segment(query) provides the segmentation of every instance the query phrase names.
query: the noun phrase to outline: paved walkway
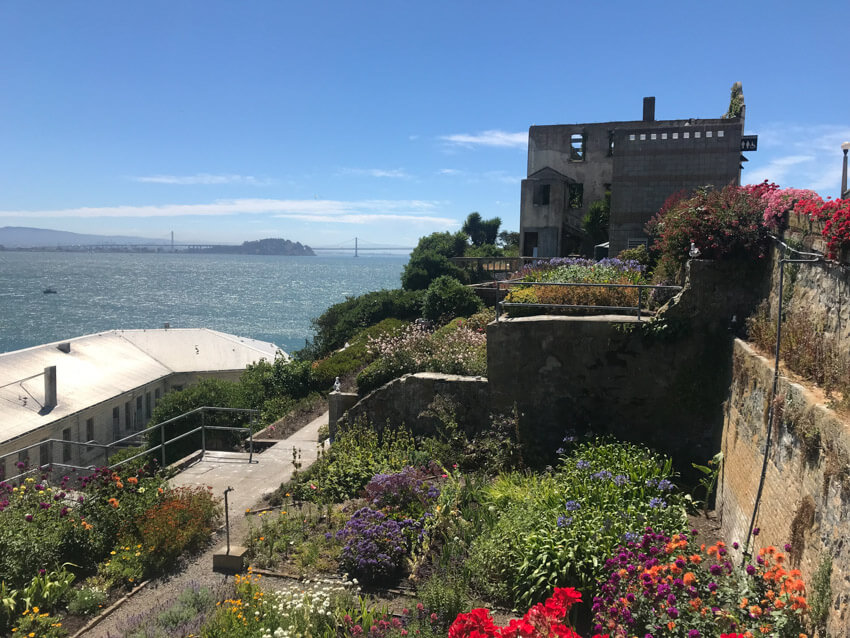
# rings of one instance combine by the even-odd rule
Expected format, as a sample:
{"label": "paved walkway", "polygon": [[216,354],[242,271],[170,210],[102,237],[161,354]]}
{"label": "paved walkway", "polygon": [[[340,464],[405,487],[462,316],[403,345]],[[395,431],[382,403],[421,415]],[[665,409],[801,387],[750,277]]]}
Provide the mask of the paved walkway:
{"label": "paved walkway", "polygon": [[[327,412],[292,435],[253,457],[249,465],[247,453],[230,453],[208,452],[205,457],[176,476],[171,482],[175,486],[192,485],[212,486],[214,495],[222,496],[228,486],[234,489],[228,494],[231,534],[231,544],[241,544],[249,527],[244,515],[248,508],[264,506],[263,497],[291,478],[293,470],[293,447],[300,451],[301,470],[305,469],[316,460],[318,449],[318,430],[323,425],[327,425],[329,416]],[[180,593],[193,583],[212,586],[226,581],[229,577],[212,571],[212,555],[225,545],[225,535],[223,531],[217,534],[209,549],[196,557],[182,570],[169,578],[151,582],[85,635],[104,638],[123,635],[121,630],[132,617],[142,614],[156,606],[176,600]]]}

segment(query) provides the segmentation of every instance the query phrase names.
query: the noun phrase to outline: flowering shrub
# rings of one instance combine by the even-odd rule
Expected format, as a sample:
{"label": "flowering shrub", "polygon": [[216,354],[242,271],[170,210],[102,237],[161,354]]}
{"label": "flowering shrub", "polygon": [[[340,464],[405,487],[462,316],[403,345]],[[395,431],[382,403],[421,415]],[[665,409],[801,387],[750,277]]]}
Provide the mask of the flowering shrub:
{"label": "flowering shrub", "polygon": [[686,522],[683,499],[672,483],[672,465],[670,461],[639,445],[597,441],[577,445],[571,453],[565,453],[554,474],[537,477],[517,474],[500,476],[489,487],[483,503],[500,513],[494,527],[479,534],[471,551],[471,562],[475,567],[474,584],[492,599],[508,604],[529,604],[541,601],[554,587],[573,586],[590,592],[603,574],[603,561],[625,540],[636,538],[647,525],[663,526],[669,529],[683,529]]}
{"label": "flowering shrub", "polygon": [[676,272],[689,257],[691,242],[700,252],[700,256],[705,259],[754,258],[765,258],[768,245],[767,229],[764,224],[764,206],[763,195],[770,185],[762,185],[741,187],[730,185],[721,190],[697,189],[691,196],[682,198],[663,209],[647,223],[646,232],[655,239],[653,249],[661,253],[658,270],[668,275]]}
{"label": "flowering shrub", "polygon": [[365,488],[368,499],[373,506],[386,511],[388,515],[394,518],[418,518],[427,511],[440,495],[440,488],[434,484],[434,475],[438,475],[443,472],[437,468],[427,473],[425,469],[407,466],[400,472],[389,474],[376,474]]}
{"label": "flowering shrub", "polygon": [[808,217],[814,221],[825,222],[822,235],[827,241],[828,258],[836,259],[841,249],[850,246],[850,199],[839,199],[823,202],[815,199],[799,201],[794,208],[794,212]]}
{"label": "flowering shrub", "polygon": [[[507,626],[497,626],[490,615],[489,610],[481,608],[474,609],[468,613],[460,614],[449,629],[448,638],[580,638],[580,637],[569,625],[568,615],[571,607],[577,602],[581,602],[581,594],[572,588],[556,588],[550,598],[531,607],[521,619],[511,620]],[[593,638],[607,638],[607,633],[604,637],[598,634]]]}
{"label": "flowering shrub", "polygon": [[469,329],[463,320],[456,320],[434,332],[421,325],[411,324],[401,331],[370,340],[369,351],[378,358],[357,376],[358,389],[361,393],[368,392],[393,379],[408,373],[423,372],[435,372],[465,375],[486,375],[486,335],[483,329]]}
{"label": "flowering shrub", "polygon": [[[607,258],[598,262],[581,258],[554,258],[547,261],[541,261],[526,265],[518,274],[522,281],[548,283],[625,284],[645,284],[645,266],[636,261],[624,261],[617,258]],[[562,305],[622,306],[635,306],[638,300],[638,290],[631,288],[610,288],[591,286],[518,286],[512,288],[505,301],[509,303],[532,303]],[[511,314],[526,314],[540,310],[508,309]]]}
{"label": "flowering shrub", "polygon": [[692,534],[679,533],[669,537],[648,527],[640,539],[624,544],[606,564],[609,577],[594,600],[595,631],[607,630],[615,637],[639,635],[691,638],[711,638],[722,632],[736,632],[743,636],[769,635],[778,638],[798,636],[807,605],[804,595],[805,589],[798,570],[785,570],[785,555],[772,546],[761,549],[755,562],[744,566],[734,564],[723,541],[709,547],[695,543]]}
{"label": "flowering shrub", "polygon": [[409,519],[398,521],[389,518],[381,512],[365,507],[355,512],[337,536],[347,542],[342,551],[340,562],[343,569],[366,582],[373,582],[383,579],[391,579],[397,575],[410,548],[410,544],[406,531],[415,527],[416,523]]}
{"label": "flowering shrub", "polygon": [[763,219],[766,226],[775,229],[783,229],[787,223],[787,215],[802,202],[812,202],[819,206],[823,204],[822,198],[813,190],[790,188],[780,189],[774,184],[764,183],[761,193],[761,198],[764,205]]}

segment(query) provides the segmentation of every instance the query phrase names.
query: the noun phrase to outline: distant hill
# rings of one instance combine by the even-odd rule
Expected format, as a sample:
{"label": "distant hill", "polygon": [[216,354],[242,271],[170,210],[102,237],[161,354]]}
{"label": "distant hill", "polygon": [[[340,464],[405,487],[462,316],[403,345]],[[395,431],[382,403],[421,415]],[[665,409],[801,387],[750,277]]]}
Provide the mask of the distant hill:
{"label": "distant hill", "polygon": [[84,234],[47,229],[24,227],[12,227],[8,226],[0,228],[0,246],[7,248],[23,248],[69,246],[100,244],[160,244],[164,246],[170,244],[170,240],[144,238],[128,236],[111,236]]}
{"label": "distant hill", "polygon": [[308,246],[301,243],[279,238],[268,238],[260,240],[243,242],[242,246],[216,246],[197,251],[205,253],[248,254],[257,255],[315,256],[315,252]]}

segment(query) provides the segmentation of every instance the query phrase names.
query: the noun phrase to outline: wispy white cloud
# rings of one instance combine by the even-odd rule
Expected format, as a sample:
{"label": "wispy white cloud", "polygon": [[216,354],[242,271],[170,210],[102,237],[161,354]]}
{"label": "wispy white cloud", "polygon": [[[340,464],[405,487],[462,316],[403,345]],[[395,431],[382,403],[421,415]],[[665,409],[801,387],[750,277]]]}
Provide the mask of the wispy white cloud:
{"label": "wispy white cloud", "polygon": [[443,224],[449,226],[458,225],[456,220],[438,215],[438,206],[437,202],[418,200],[364,200],[356,201],[322,200],[234,199],[230,200],[219,200],[205,204],[173,204],[138,206],[131,205],[41,210],[0,210],[0,218],[144,218],[186,216],[220,216],[253,214],[296,219],[315,222],[333,222],[351,224],[385,220]]}
{"label": "wispy white cloud", "polygon": [[489,181],[494,181],[514,185],[518,185],[524,177],[518,176],[512,176],[501,170],[488,171],[480,173],[475,173],[457,169],[445,168],[438,170],[438,174],[442,176],[459,177],[464,178],[467,183],[479,183]]}
{"label": "wispy white cloud", "polygon": [[259,179],[253,176],[249,176],[232,174],[211,174],[202,173],[188,176],[168,175],[139,176],[131,178],[135,181],[145,183],[151,183],[175,185],[212,185],[235,184],[261,185],[268,184],[270,180]]}
{"label": "wispy white cloud", "polygon": [[381,169],[375,168],[371,169],[353,168],[346,168],[342,170],[343,174],[361,175],[378,178],[392,178],[409,179],[411,176],[402,169]]}
{"label": "wispy white cloud", "polygon": [[438,175],[459,175],[463,174],[463,170],[448,168],[443,168],[438,171]]}
{"label": "wispy white cloud", "polygon": [[784,187],[808,188],[817,191],[822,195],[835,197],[840,186],[842,154],[840,147],[841,143],[850,139],[850,125],[803,125],[787,123],[772,123],[755,131],[759,136],[759,151],[748,155],[749,163],[745,165],[742,182],[757,183],[766,179],[777,183]]}
{"label": "wispy white cloud", "polygon": [[454,146],[476,147],[477,146],[511,148],[527,148],[528,140],[528,132],[522,132],[514,133],[498,130],[490,130],[475,134],[464,133],[441,136],[440,139]]}

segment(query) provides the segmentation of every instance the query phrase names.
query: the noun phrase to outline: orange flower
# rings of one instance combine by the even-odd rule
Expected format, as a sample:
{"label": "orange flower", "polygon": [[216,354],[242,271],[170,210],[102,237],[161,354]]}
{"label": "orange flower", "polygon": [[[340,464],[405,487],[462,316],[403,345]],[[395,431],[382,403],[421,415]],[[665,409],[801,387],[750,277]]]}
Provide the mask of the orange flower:
{"label": "orange flower", "polygon": [[744,608],[748,605],[748,598],[744,597],[739,605],[739,608],[743,609]]}
{"label": "orange flower", "polygon": [[703,560],[701,556],[697,554],[696,554],[689,556],[689,560],[693,563],[696,564],[700,564]]}
{"label": "orange flower", "polygon": [[683,581],[686,586],[690,586],[691,585],[695,582],[696,578],[693,572],[688,571],[690,572],[686,572],[682,578]]}
{"label": "orange flower", "polygon": [[132,485],[134,485],[138,484],[138,479],[135,477],[129,477],[126,481]]}
{"label": "orange flower", "polygon": [[671,621],[670,620],[667,624],[668,630],[672,631],[675,627],[675,622]]}
{"label": "orange flower", "polygon": [[118,508],[119,507],[119,503],[118,499],[114,498],[109,498],[107,502],[114,508]]}
{"label": "orange flower", "polygon": [[750,606],[748,612],[749,610],[750,615],[757,618],[761,616],[763,612],[762,608],[757,605],[753,605],[751,606]]}
{"label": "orange flower", "polygon": [[124,486],[122,482],[120,481],[116,481],[116,487],[119,489],[123,489]]}

